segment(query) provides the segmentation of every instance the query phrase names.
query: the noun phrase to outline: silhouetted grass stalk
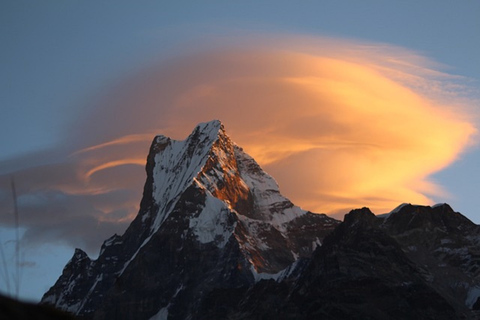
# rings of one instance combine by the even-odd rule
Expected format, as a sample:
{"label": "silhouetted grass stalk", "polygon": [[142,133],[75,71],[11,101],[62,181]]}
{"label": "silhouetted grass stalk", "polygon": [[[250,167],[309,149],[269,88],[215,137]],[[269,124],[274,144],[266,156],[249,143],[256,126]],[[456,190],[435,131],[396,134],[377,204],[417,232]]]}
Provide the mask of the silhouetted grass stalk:
{"label": "silhouetted grass stalk", "polygon": [[3,248],[3,243],[0,243],[0,254],[3,266],[3,271],[1,274],[2,277],[5,283],[7,292],[10,294],[11,293],[10,282],[8,267],[7,261],[5,255]]}
{"label": "silhouetted grass stalk", "polygon": [[14,180],[12,176],[11,184],[12,192],[14,207],[15,232],[15,274],[14,278],[15,290],[15,298],[18,299],[20,288],[20,251],[19,228],[19,218],[17,200],[16,190]]}

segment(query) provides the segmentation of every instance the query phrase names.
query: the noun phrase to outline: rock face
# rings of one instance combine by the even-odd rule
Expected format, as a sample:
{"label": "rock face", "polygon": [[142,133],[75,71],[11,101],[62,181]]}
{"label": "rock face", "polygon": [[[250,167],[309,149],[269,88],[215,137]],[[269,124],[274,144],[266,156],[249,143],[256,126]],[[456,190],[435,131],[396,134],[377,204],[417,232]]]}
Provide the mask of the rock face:
{"label": "rock face", "polygon": [[230,140],[220,122],[213,121],[198,125],[185,141],[176,141],[160,135],[154,139],[147,160],[147,177],[139,213],[123,235],[114,235],[103,243],[98,259],[92,260],[78,248],[56,283],[44,296],[41,303],[69,312],[80,318],[96,319],[480,319],[480,228],[445,203],[431,207],[403,204],[387,215],[376,216],[366,208],[350,211],[342,223],[325,215],[303,211],[281,195],[275,181],[259,167],[257,163]]}
{"label": "rock face", "polygon": [[328,233],[340,222],[327,216],[301,210],[280,194],[277,184],[255,161],[232,142],[218,120],[198,125],[186,140],[179,142],[163,136],[155,136],[147,160],[147,178],[138,215],[122,236],[114,235],[103,243],[98,259],[92,260],[78,248],[53,287],[43,297],[41,303],[53,306],[82,318],[105,319],[173,319],[200,318],[199,310],[208,294],[215,289],[238,289],[251,287],[261,279],[279,278],[292,269],[292,264],[309,258]]}
{"label": "rock face", "polygon": [[480,295],[480,226],[476,225],[458,212],[454,212],[448,204],[442,204],[432,207],[405,205],[401,206],[385,219],[382,228],[401,245],[406,254],[416,265],[421,266],[423,275],[429,285],[442,295],[457,309],[461,309],[465,307],[469,309],[480,310],[480,306],[477,302]]}

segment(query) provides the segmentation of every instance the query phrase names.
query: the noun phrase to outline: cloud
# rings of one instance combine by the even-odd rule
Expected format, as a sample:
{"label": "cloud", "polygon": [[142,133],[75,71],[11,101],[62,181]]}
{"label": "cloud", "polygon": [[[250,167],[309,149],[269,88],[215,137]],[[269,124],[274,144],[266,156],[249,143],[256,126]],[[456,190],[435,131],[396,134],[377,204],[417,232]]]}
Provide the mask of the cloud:
{"label": "cloud", "polygon": [[122,233],[134,217],[138,209],[143,189],[143,184],[146,177],[144,169],[146,154],[150,141],[142,139],[123,139],[122,142],[113,143],[91,147],[57,159],[54,163],[37,165],[0,176],[0,205],[2,209],[0,219],[2,226],[14,227],[13,210],[13,199],[11,187],[11,178],[15,181],[21,226],[26,229],[23,238],[23,246],[29,247],[39,245],[46,242],[83,248],[91,254],[96,255],[103,240],[115,233]]}
{"label": "cloud", "polygon": [[[64,150],[76,150],[36,167],[26,167],[14,173],[19,190],[22,221],[27,230],[24,236],[32,241],[66,241],[72,244],[83,243],[92,249],[113,232],[121,233],[137,211],[145,176],[143,169],[149,145],[155,134],[164,134],[183,140],[197,123],[214,119],[222,120],[230,136],[276,178],[283,193],[295,203],[311,211],[342,215],[352,208],[368,206],[378,213],[389,211],[402,202],[429,204],[432,196],[444,196],[448,193],[428,177],[451,164],[471,145],[476,132],[474,115],[467,107],[462,78],[439,71],[440,66],[421,56],[405,49],[387,45],[321,38],[284,39],[269,41],[250,40],[237,46],[217,47],[169,59],[122,81],[98,100],[93,112],[80,119],[66,136]],[[3,182],[0,204],[8,209],[8,182]]]}

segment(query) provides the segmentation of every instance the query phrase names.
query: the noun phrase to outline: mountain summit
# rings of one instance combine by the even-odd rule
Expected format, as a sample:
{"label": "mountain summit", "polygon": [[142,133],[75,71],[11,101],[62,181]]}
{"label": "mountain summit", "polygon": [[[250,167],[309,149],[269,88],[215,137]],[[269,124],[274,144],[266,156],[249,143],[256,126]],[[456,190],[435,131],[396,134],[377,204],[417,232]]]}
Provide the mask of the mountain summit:
{"label": "mountain summit", "polygon": [[301,209],[282,196],[274,179],[262,170],[258,164],[228,137],[221,122],[217,120],[199,124],[184,141],[176,141],[164,136],[154,137],[146,163],[147,177],[139,212],[123,235],[115,235],[105,241],[96,260],[90,259],[84,251],[77,249],[55,284],[43,297],[41,303],[51,305],[82,318],[109,319],[167,319],[201,318],[198,312],[208,293],[216,289],[226,290],[250,287],[262,279],[284,279],[297,270],[300,262],[311,257],[313,252],[340,222],[323,214],[315,214]]}

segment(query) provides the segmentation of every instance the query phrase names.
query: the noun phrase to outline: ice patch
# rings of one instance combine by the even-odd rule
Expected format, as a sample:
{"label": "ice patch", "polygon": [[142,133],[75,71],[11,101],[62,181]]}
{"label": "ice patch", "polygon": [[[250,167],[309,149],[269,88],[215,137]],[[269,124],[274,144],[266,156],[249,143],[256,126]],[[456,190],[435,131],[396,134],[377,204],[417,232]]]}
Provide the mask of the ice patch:
{"label": "ice patch", "polygon": [[298,264],[300,260],[297,260],[284,269],[274,274],[266,273],[257,273],[253,266],[250,267],[251,272],[254,277],[255,282],[258,282],[262,280],[275,280],[276,282],[280,282],[289,277],[297,268]]}
{"label": "ice patch", "polygon": [[160,311],[149,319],[151,320],[167,320],[168,318],[168,310],[169,304],[168,306],[163,308],[159,310]]}
{"label": "ice patch", "polygon": [[315,241],[312,242],[312,252],[318,247],[322,246],[322,244],[319,238],[317,237]]}
{"label": "ice patch", "polygon": [[266,273],[257,273],[257,272],[253,266],[252,264],[250,267],[251,272],[254,277],[256,283],[262,280],[269,280],[271,279],[277,281],[283,274],[285,270],[286,269],[279,271],[280,272],[274,274]]}
{"label": "ice patch", "polygon": [[[168,310],[171,304],[170,302],[166,307],[161,308],[158,312],[158,313],[151,317],[149,320],[167,320],[169,315]],[[182,284],[176,291],[174,295],[173,295],[171,299],[174,299],[178,294],[178,293],[184,289],[184,287]]]}
{"label": "ice patch", "polygon": [[205,206],[199,216],[189,219],[189,227],[196,236],[198,241],[205,244],[206,243],[214,242],[219,248],[223,248],[232,234],[234,227],[229,225],[228,218],[229,213],[228,204],[208,194],[205,202]]}
{"label": "ice patch", "polygon": [[301,260],[296,260],[290,265],[286,268],[284,270],[280,271],[281,274],[277,277],[276,281],[279,282],[280,282],[290,277],[297,269],[297,267]]}
{"label": "ice patch", "polygon": [[471,309],[477,300],[480,296],[480,288],[479,286],[475,286],[471,288],[470,288],[467,294],[467,297],[465,303],[467,307]]}
{"label": "ice patch", "polygon": [[[298,254],[291,250],[290,253],[291,251],[292,256],[293,256],[295,261],[298,260],[299,256]],[[315,242],[313,242],[313,245],[315,245]]]}

